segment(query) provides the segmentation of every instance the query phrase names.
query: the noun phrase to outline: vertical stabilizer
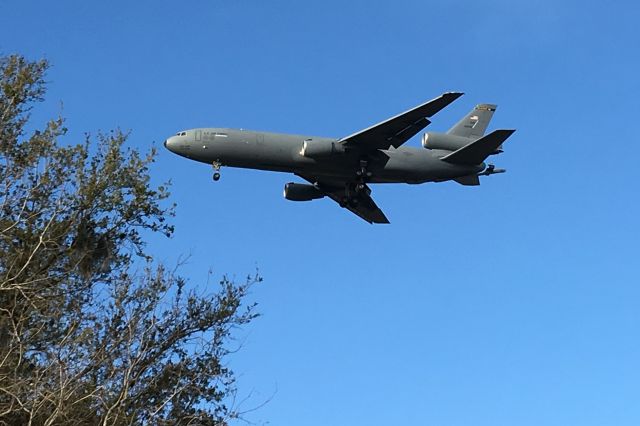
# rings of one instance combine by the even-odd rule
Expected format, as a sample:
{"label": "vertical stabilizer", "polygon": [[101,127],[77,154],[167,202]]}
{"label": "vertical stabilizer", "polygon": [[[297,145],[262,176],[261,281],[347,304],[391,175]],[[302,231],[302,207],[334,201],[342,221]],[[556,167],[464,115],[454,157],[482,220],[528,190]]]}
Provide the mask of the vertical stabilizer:
{"label": "vertical stabilizer", "polygon": [[465,137],[472,139],[477,139],[483,136],[492,117],[495,111],[497,106],[492,104],[479,104],[446,133],[458,136]]}

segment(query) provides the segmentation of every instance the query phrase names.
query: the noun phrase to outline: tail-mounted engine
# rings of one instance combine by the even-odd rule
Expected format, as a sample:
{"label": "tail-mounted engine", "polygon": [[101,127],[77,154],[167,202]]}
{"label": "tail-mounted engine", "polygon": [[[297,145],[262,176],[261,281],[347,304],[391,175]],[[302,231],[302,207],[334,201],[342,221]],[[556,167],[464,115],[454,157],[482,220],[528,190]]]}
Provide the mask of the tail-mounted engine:
{"label": "tail-mounted engine", "polygon": [[475,140],[466,137],[434,132],[427,132],[422,137],[422,146],[427,149],[436,149],[454,151],[468,145]]}

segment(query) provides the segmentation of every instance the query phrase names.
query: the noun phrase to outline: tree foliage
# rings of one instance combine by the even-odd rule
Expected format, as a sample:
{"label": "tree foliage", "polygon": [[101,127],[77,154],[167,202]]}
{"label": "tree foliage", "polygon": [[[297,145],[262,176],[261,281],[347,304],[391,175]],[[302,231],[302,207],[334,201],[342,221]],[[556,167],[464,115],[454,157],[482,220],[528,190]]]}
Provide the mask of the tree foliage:
{"label": "tree foliage", "polygon": [[136,150],[123,148],[128,135],[117,130],[74,145],[59,142],[66,133],[63,118],[57,118],[27,135],[31,107],[45,96],[46,61],[31,62],[18,55],[0,57],[0,424],[104,424],[224,424],[239,413],[228,403],[235,392],[234,376],[224,362],[233,329],[255,318],[254,306],[243,303],[251,283],[261,280],[255,275],[239,285],[223,277],[217,290],[198,294],[187,286],[184,279],[154,260],[145,251],[144,235],[159,233],[171,236],[173,229],[169,222],[174,206],[166,206],[168,195],[166,185],[152,187],[148,170],[156,151],[142,155]]}

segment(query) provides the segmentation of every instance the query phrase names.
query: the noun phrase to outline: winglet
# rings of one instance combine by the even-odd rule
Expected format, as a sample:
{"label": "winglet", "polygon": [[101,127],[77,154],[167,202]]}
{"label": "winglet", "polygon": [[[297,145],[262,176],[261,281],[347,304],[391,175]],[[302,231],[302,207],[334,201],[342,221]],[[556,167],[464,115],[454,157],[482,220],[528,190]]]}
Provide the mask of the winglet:
{"label": "winglet", "polygon": [[454,164],[465,165],[476,165],[481,163],[490,155],[496,151],[501,144],[515,132],[515,130],[497,130],[441,158],[441,160]]}

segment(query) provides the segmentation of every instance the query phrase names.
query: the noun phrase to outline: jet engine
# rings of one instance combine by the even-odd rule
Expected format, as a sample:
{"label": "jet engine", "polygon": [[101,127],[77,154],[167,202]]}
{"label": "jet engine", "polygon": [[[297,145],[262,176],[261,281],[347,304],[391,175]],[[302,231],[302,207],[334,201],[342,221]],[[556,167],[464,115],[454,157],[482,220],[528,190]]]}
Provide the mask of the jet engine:
{"label": "jet engine", "polygon": [[474,141],[473,139],[449,134],[432,132],[427,132],[422,137],[422,146],[427,149],[438,149],[454,151],[463,147]]}
{"label": "jet engine", "polygon": [[342,144],[338,143],[337,141],[325,140],[319,140],[315,141],[311,139],[308,139],[303,142],[302,148],[300,152],[301,155],[310,158],[318,158],[327,157],[335,154],[344,152],[344,148]]}
{"label": "jet engine", "polygon": [[302,184],[290,182],[285,185],[284,190],[284,198],[288,200],[295,201],[308,201],[316,199],[323,198],[325,195],[313,185],[307,184]]}

